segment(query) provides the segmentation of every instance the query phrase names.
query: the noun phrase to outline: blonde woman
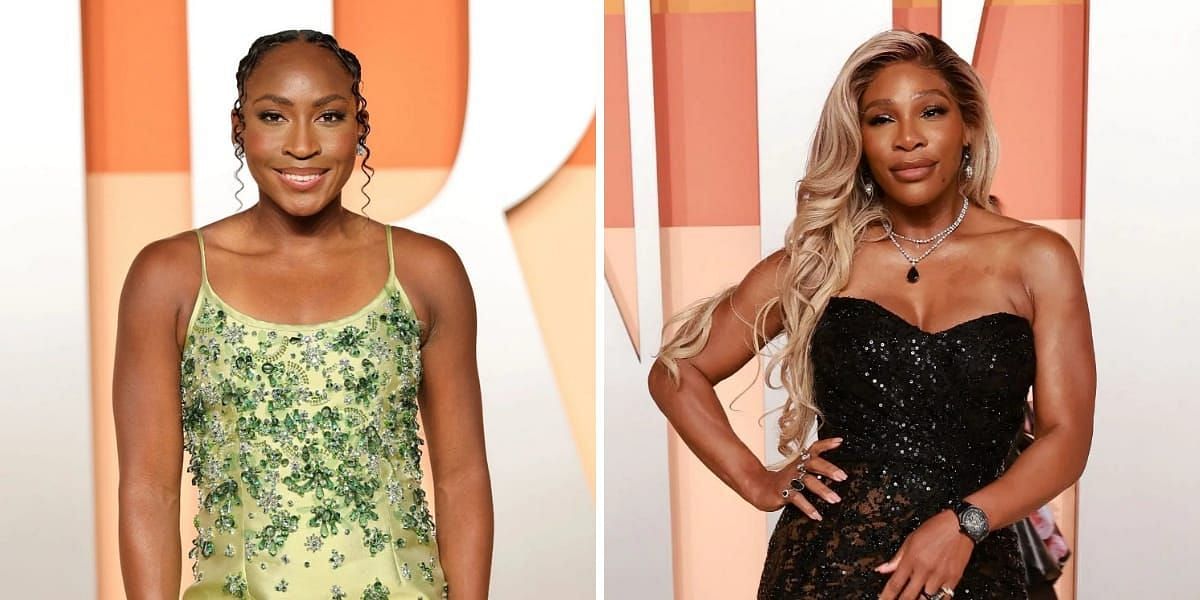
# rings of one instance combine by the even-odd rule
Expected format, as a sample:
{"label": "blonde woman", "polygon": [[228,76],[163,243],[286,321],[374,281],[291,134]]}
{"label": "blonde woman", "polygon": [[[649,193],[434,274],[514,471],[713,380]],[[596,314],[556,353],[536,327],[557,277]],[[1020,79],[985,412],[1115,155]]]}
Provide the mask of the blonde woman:
{"label": "blonde woman", "polygon": [[[705,464],[748,502],[765,512],[785,508],[769,545],[758,594],[759,599],[829,598],[936,599],[1025,598],[1024,573],[1011,525],[1078,480],[1090,449],[1096,371],[1088,312],[1078,262],[1068,241],[1046,229],[1000,215],[989,192],[997,161],[997,142],[980,79],[946,44],[931,35],[892,30],[873,37],[851,54],[825,102],[784,246],[752,269],[740,284],[683,312],[650,375],[651,394],[677,431]],[[767,342],[782,336],[769,363],[789,395],[780,417],[779,449],[789,460],[780,470],[766,469],[733,433],[712,387],[755,357]],[[1033,388],[1036,440],[1006,472],[1003,462],[1021,429],[1029,388]],[[814,430],[819,441],[805,445]]]}

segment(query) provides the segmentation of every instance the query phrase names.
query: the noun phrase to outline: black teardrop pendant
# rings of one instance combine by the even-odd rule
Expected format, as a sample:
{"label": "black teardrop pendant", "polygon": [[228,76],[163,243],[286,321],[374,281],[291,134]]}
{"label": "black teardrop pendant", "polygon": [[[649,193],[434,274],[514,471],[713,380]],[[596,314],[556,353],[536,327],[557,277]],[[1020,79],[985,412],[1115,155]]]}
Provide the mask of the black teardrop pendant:
{"label": "black teardrop pendant", "polygon": [[914,283],[918,282],[920,277],[919,273],[915,264],[912,265],[907,273],[907,281],[910,283]]}

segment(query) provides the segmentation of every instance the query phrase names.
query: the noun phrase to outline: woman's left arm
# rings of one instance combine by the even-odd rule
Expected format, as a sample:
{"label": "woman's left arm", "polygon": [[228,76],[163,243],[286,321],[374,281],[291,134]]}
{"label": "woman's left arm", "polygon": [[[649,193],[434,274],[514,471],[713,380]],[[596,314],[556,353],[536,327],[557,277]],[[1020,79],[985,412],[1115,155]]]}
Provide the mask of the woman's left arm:
{"label": "woman's left arm", "polygon": [[420,395],[420,410],[427,435],[434,488],[438,546],[451,597],[455,600],[485,600],[488,596],[493,540],[493,507],[489,472],[486,459],[479,378],[476,354],[476,308],[471,286],[461,260],[450,247],[440,242],[434,242],[430,258],[422,270],[434,276],[425,278],[424,299],[427,306],[428,333],[421,352],[424,372]]}
{"label": "woman's left arm", "polygon": [[1035,440],[999,479],[965,499],[984,510],[993,530],[1012,524],[1048,502],[1080,478],[1085,466],[1092,439],[1096,373],[1089,313],[1078,261],[1069,243],[1059,235],[1039,228],[1028,232],[1030,238],[1023,252],[1022,269],[1033,308],[1032,320],[1036,355],[1036,375],[1033,390]]}
{"label": "woman's left arm", "polygon": [[[1056,233],[1040,228],[1030,228],[1014,246],[1021,249],[1019,260],[1023,280],[1032,306],[1032,324],[1036,357],[1036,375],[1033,387],[1035,440],[999,479],[964,498],[984,511],[993,531],[1016,522],[1042,506],[1078,480],[1083,471],[1091,445],[1096,375],[1089,313],[1079,263],[1069,243]],[[974,545],[960,530],[955,513],[942,510],[907,537],[898,554],[876,570],[891,575],[880,598],[887,600],[916,598],[922,589],[930,594],[944,585],[953,588],[961,577]]]}

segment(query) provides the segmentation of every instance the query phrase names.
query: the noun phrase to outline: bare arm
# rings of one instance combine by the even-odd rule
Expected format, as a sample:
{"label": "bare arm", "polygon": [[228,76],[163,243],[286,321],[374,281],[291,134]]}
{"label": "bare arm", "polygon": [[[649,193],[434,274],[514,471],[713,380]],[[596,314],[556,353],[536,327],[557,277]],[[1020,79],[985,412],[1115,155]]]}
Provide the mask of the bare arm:
{"label": "bare arm", "polygon": [[1078,262],[1068,242],[1056,234],[1045,230],[1032,231],[1023,262],[1026,285],[1034,306],[1033,325],[1037,363],[1033,393],[1035,412],[1035,441],[1002,477],[967,498],[986,512],[993,529],[1006,526],[1026,516],[1078,480],[1084,469],[1091,444],[1096,383],[1095,363],[1089,313]]}
{"label": "bare arm", "polygon": [[179,305],[172,291],[171,278],[176,276],[170,263],[170,242],[157,242],[144,248],[131,265],[120,299],[113,380],[113,406],[119,464],[119,544],[122,573],[126,595],[130,600],[160,600],[179,597],[181,544],[179,530],[182,437],[179,400],[179,349],[175,336]]}
{"label": "bare arm", "polygon": [[[778,295],[780,270],[785,259],[780,251],[759,263],[749,272],[730,297],[722,301],[713,314],[712,326],[706,346],[696,356],[678,361],[679,385],[673,382],[661,361],[656,361],[649,374],[649,390],[657,405],[690,449],[716,476],[748,502],[762,510],[775,510],[785,504],[780,492],[795,473],[787,468],[778,473],[769,471],[735,433],[713,387],[735,373],[755,356],[754,318],[760,308]],[[781,311],[775,307],[766,317],[764,337],[770,340],[783,330]],[[832,466],[815,457],[808,463],[809,471],[825,473],[837,479]],[[791,501],[813,518],[820,518],[810,503],[799,494],[792,494]],[[836,503],[836,497],[820,482],[809,481],[809,489]],[[819,450],[833,446],[823,442]]]}
{"label": "bare arm", "polygon": [[438,545],[451,596],[455,600],[487,599],[493,542],[493,508],[489,473],[486,459],[480,389],[476,355],[476,308],[469,280],[458,256],[445,244],[431,241],[429,268],[437,277],[423,287],[429,308],[429,333],[422,350],[424,372],[420,400],[423,422],[426,427],[433,473]]}

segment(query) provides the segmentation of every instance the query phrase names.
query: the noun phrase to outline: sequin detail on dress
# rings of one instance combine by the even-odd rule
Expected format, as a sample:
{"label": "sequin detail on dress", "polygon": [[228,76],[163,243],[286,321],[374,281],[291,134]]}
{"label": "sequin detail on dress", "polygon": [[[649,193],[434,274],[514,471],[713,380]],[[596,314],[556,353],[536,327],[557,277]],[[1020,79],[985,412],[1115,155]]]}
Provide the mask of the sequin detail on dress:
{"label": "sequin detail on dress", "polygon": [[[199,511],[194,520],[197,532],[190,551],[195,582],[184,591],[183,599],[361,598],[379,600],[433,600],[447,596],[432,521],[421,485],[421,439],[417,423],[417,395],[421,377],[420,325],[394,274],[390,226],[387,235],[390,275],[376,298],[353,315],[327,323],[308,325],[271,324],[240,313],[217,296],[208,283],[202,237],[197,230],[204,272],[181,360],[182,425],[192,481],[199,491]],[[404,577],[409,564],[427,566],[429,578]]]}
{"label": "sequin detail on dress", "polygon": [[[909,534],[953,499],[967,495],[995,480],[1003,471],[1006,457],[1023,423],[1024,403],[1034,378],[1035,364],[1032,328],[1026,319],[1006,312],[986,315],[937,333],[924,332],[872,301],[837,296],[830,301],[813,334],[814,397],[823,414],[819,438],[844,437],[843,446],[822,455],[848,473],[848,480],[831,485],[843,500],[833,505],[808,495],[825,520],[815,522],[790,505],[785,508],[770,541],[758,595],[760,600],[877,598],[888,578],[872,570],[892,557]],[[976,547],[955,591],[955,600],[1025,599],[1024,570],[1013,530],[1006,528],[994,532]]]}

